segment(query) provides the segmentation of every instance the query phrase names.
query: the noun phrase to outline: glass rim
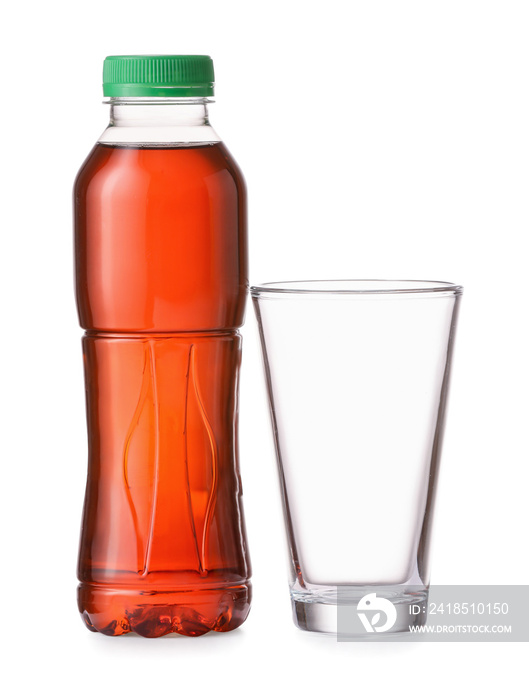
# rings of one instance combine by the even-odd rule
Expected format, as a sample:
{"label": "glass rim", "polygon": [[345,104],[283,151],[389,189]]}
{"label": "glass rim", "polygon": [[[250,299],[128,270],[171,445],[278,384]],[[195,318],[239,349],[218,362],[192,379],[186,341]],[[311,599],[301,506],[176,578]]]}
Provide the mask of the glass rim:
{"label": "glass rim", "polygon": [[339,279],[268,282],[250,287],[251,297],[258,298],[263,295],[281,295],[285,294],[306,295],[383,295],[449,294],[460,295],[463,291],[463,286],[449,282],[427,280],[365,279]]}

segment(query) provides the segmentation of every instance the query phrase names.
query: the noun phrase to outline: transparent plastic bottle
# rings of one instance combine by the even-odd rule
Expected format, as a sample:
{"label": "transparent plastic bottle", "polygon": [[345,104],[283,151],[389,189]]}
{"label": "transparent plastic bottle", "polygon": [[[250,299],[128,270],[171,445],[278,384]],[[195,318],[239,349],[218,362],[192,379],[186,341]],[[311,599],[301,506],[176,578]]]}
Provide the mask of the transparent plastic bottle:
{"label": "transparent plastic bottle", "polygon": [[173,632],[192,636],[237,628],[248,616],[251,589],[237,452],[238,382],[242,343],[237,329],[242,325],[248,288],[245,183],[237,165],[208,122],[207,106],[213,93],[213,64],[208,56],[113,56],[104,61],[104,93],[110,98],[111,122],[79,171],[74,188],[74,212],[77,304],[81,326],[86,330],[83,340],[86,386],[89,453],[88,475],[78,563],[78,600],[80,613],[89,629],[113,636],[133,632],[152,638]]}

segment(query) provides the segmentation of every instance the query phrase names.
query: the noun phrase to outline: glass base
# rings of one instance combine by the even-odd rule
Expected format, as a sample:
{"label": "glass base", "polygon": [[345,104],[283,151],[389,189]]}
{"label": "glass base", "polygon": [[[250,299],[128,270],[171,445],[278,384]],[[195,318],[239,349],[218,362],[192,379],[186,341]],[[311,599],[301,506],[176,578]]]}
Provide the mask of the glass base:
{"label": "glass base", "polygon": [[386,587],[368,586],[364,587],[348,586],[340,586],[316,591],[291,591],[294,622],[301,630],[336,636],[340,638],[357,638],[379,640],[395,635],[410,633],[410,626],[425,624],[427,615],[428,591],[425,587],[404,586]]}

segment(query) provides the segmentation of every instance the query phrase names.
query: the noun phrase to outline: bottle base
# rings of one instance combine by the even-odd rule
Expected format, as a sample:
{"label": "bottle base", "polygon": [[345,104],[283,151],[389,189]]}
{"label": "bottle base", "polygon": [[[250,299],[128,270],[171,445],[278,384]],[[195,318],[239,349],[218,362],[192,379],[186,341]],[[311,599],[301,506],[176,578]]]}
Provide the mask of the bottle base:
{"label": "bottle base", "polygon": [[222,588],[191,590],[133,590],[102,585],[81,583],[78,587],[78,605],[81,616],[89,630],[111,636],[120,636],[124,634],[134,633],[147,638],[159,637],[172,633],[195,637],[211,631],[226,632],[236,629],[247,619],[251,601],[251,584],[249,583]]}

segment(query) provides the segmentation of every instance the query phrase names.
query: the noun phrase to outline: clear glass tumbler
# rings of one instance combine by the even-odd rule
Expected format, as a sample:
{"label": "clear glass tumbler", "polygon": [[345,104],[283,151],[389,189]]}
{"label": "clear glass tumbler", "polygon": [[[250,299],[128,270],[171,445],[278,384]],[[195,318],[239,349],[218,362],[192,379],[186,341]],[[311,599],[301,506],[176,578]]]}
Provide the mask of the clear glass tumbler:
{"label": "clear glass tumbler", "polygon": [[[251,289],[260,332],[291,562],[290,583],[294,620],[301,629],[335,634],[340,632],[340,608],[354,609],[361,634],[376,631],[402,632],[424,619],[429,583],[429,545],[455,328],[462,287],[446,282],[377,280],[338,280],[268,283]],[[386,613],[369,619],[359,613],[370,608]],[[391,612],[375,601],[377,595],[391,602]]]}

